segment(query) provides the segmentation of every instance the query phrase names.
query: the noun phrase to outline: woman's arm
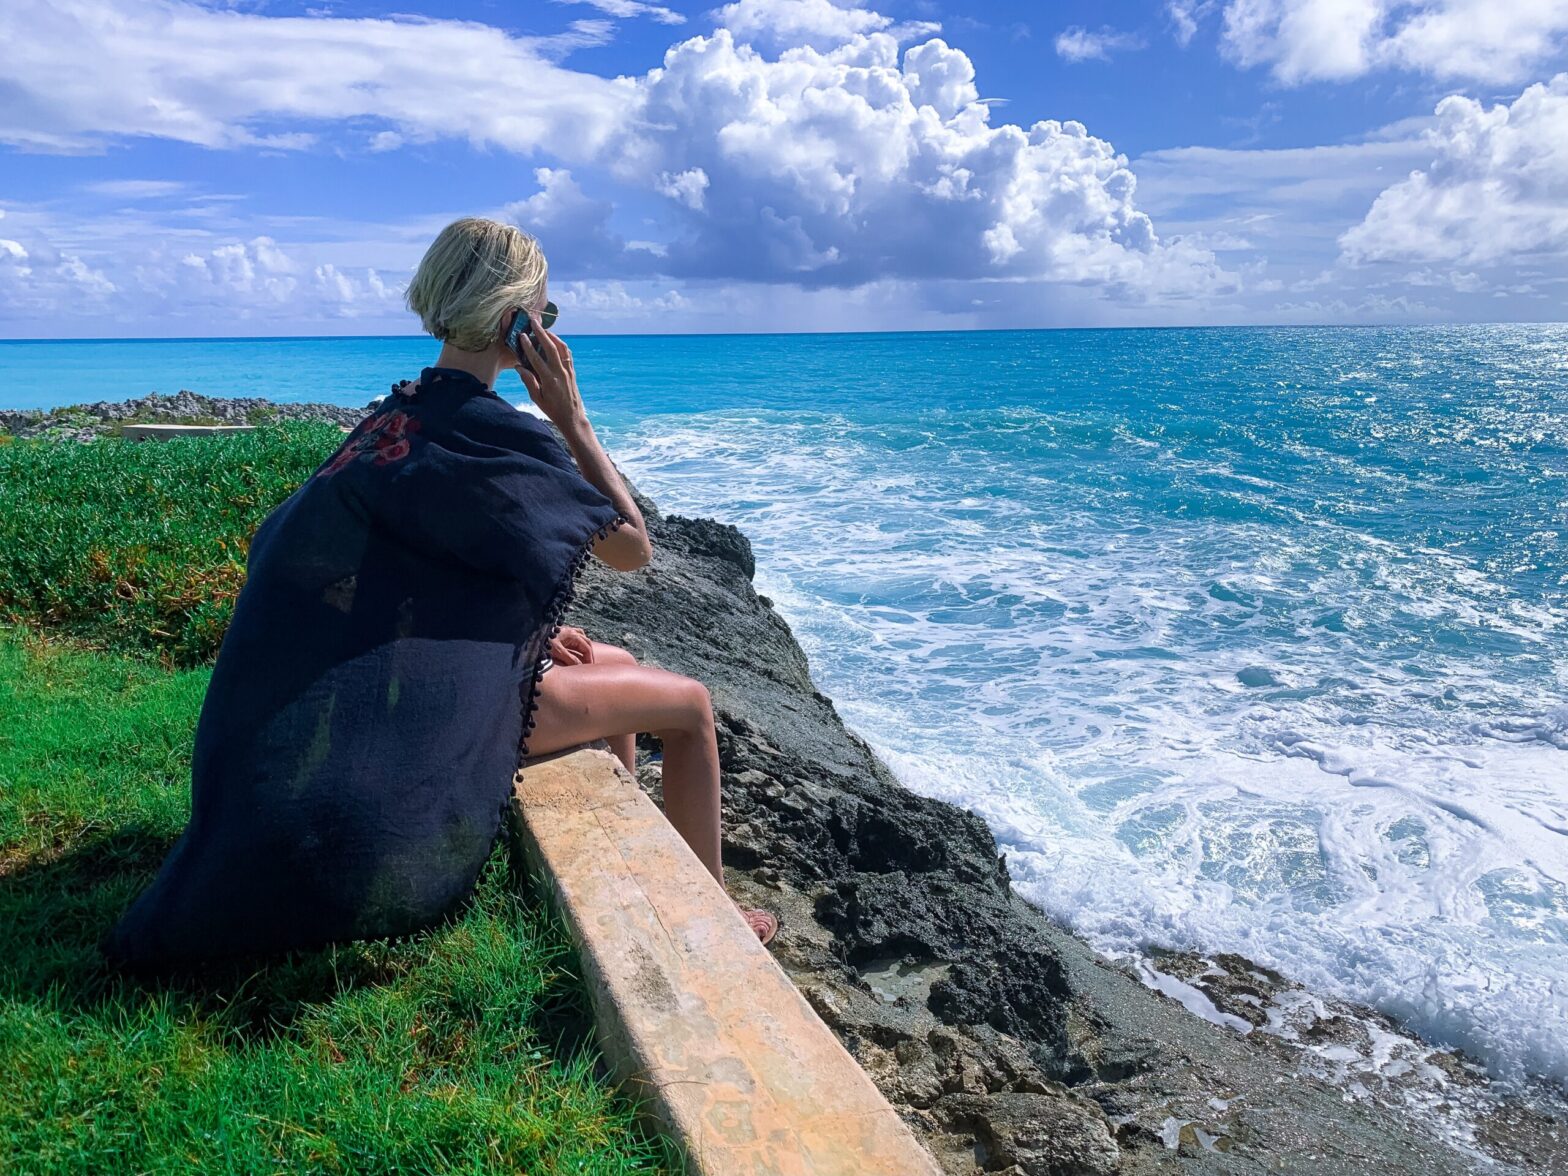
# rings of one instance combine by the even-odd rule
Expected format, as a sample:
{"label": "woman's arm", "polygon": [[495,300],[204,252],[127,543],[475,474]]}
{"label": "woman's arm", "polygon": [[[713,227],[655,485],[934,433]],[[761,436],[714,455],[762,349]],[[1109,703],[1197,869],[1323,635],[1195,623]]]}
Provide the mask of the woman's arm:
{"label": "woman's arm", "polygon": [[518,340],[533,370],[517,367],[533,401],[561,433],[584,478],[608,497],[625,522],[593,545],[593,555],[619,571],[637,570],[650,562],[652,551],[644,518],[592,429],[579,393],[571,351],[560,338],[539,325],[536,318],[535,331],[549,355],[541,356],[524,333]]}
{"label": "woman's arm", "polygon": [[556,422],[585,479],[606,494],[625,521],[620,527],[596,541],[592,549],[595,556],[619,571],[631,571],[643,567],[650,561],[652,552],[644,518],[624,483],[597,439],[585,414],[567,426],[566,422]]}

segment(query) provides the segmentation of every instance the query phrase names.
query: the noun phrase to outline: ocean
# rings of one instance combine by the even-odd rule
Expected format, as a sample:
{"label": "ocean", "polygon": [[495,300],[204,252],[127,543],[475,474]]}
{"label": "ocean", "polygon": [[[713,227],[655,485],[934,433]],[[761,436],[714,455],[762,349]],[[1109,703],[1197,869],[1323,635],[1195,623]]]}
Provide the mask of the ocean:
{"label": "ocean", "polygon": [[[1500,1075],[1568,1075],[1568,330],[1568,326],[1229,329],[573,339],[586,402],[612,457],[669,512],[712,515],[743,528],[757,550],[757,588],[772,598],[808,651],[818,683],[910,788],[975,810],[994,830],[1020,892],[1114,955],[1154,945],[1243,953],[1319,990],[1376,1005],[1433,1041],[1470,1050]],[[37,407],[177,390],[362,404],[434,357],[428,339],[402,338],[34,343],[0,341],[0,408]],[[526,399],[509,373],[502,393]]]}

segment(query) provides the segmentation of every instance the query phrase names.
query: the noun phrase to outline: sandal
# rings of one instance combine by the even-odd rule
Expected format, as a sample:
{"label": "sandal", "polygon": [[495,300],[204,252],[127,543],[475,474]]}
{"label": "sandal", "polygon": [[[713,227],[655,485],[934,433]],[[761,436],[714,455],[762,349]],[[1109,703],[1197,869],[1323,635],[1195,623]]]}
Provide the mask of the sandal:
{"label": "sandal", "polygon": [[757,935],[761,944],[766,945],[772,941],[779,927],[778,917],[767,910],[740,908],[741,914],[747,923]]}

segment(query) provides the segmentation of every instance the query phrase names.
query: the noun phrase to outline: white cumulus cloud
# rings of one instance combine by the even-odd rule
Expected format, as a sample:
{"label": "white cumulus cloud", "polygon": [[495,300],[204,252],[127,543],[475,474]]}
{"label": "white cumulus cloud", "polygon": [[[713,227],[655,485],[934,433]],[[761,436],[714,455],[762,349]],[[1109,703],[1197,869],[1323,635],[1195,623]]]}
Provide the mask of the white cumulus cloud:
{"label": "white cumulus cloud", "polygon": [[[1562,0],[1229,0],[1223,12],[1222,47],[1241,66],[1266,66],[1285,84],[1357,78],[1379,67],[1411,70],[1446,79],[1464,78],[1499,84],[1527,80],[1532,72],[1563,51],[1568,33],[1568,4]],[[1196,22],[1192,4],[1172,3],[1179,34],[1190,38]]]}
{"label": "white cumulus cloud", "polygon": [[0,239],[0,306],[11,316],[41,311],[54,313],[62,307],[74,312],[105,310],[110,304],[107,299],[119,292],[119,288],[108,275],[76,254],[59,250],[49,241],[19,225],[24,239]]}
{"label": "white cumulus cloud", "polygon": [[650,253],[629,253],[627,244],[608,224],[615,208],[611,201],[589,196],[568,169],[540,168],[533,173],[539,190],[528,198],[505,205],[502,215],[542,240],[554,271],[584,277],[611,274],[623,276],[646,267]]}
{"label": "white cumulus cloud", "polygon": [[719,9],[715,14],[717,22],[748,41],[769,39],[786,44],[814,43],[818,41],[836,43],[858,34],[884,30],[893,24],[892,18],[855,6],[840,6],[829,0],[737,0]]}
{"label": "white cumulus cloud", "polygon": [[1526,88],[1513,103],[1487,106],[1470,98],[1453,94],[1436,105],[1436,125],[1425,138],[1433,152],[1432,162],[1380,193],[1363,220],[1344,233],[1339,242],[1346,259],[1353,262],[1391,261],[1480,265],[1568,252],[1568,72]]}
{"label": "white cumulus cloud", "polygon": [[[846,0],[736,0],[713,13],[720,27],[670,46],[661,65],[641,76],[607,79],[559,65],[562,38],[522,38],[476,22],[433,19],[270,16],[176,0],[14,0],[0,8],[0,89],[19,98],[0,104],[0,138],[36,150],[85,150],[138,137],[173,139],[214,149],[385,150],[446,137],[549,161],[533,173],[538,188],[503,211],[543,238],[557,273],[566,278],[693,279],[847,289],[879,282],[1014,282],[1081,286],[1129,303],[1233,290],[1236,281],[1196,239],[1163,241],[1135,198],[1137,184],[1125,157],[1076,121],[994,122],[969,57],[921,23],[903,22]],[[359,307],[374,293],[367,266],[395,272],[367,243],[350,265],[340,254],[296,256],[235,220],[227,237],[182,244],[126,240],[116,249],[95,229],[96,252],[81,252],[114,286],[152,291],[172,307],[203,292],[217,301],[247,293],[260,307],[316,299]],[[612,225],[619,191],[663,198],[630,245]],[[430,61],[485,61],[485,69],[444,69],[433,85]],[[602,36],[576,27],[564,38]]]}
{"label": "white cumulus cloud", "polygon": [[705,192],[709,183],[706,173],[700,167],[687,169],[678,173],[662,173],[655,186],[656,191],[694,210],[702,210],[705,200]]}
{"label": "white cumulus cloud", "polygon": [[180,260],[180,269],[163,272],[156,262],[142,269],[142,279],[152,285],[178,285],[187,293],[195,293],[204,283],[209,289],[204,293],[223,301],[235,296],[258,296],[273,302],[285,302],[294,294],[298,282],[291,276],[301,268],[270,237],[260,236],[246,242],[234,241],[215,246],[206,253],[187,253]]}
{"label": "white cumulus cloud", "polygon": [[727,27],[670,48],[663,64],[639,82],[640,136],[618,156],[622,174],[668,176],[699,168],[707,179],[703,208],[669,244],[665,269],[679,275],[849,286],[884,278],[1029,279],[1103,284],[1124,293],[1210,289],[1228,282],[1207,250],[1162,242],[1134,200],[1136,182],[1125,158],[1075,121],[993,125],[968,55],[936,38],[902,51],[894,34],[852,31],[879,23],[861,20],[827,47],[801,46],[771,55]]}

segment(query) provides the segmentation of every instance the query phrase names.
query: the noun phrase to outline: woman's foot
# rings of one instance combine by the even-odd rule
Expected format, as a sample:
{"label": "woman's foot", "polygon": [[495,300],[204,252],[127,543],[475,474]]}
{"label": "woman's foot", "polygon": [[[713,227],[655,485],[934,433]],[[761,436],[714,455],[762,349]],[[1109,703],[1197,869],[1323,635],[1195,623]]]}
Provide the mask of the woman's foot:
{"label": "woman's foot", "polygon": [[766,910],[756,909],[740,908],[741,912],[747,923],[757,934],[760,942],[765,945],[771,942],[779,928],[779,922],[776,916]]}

